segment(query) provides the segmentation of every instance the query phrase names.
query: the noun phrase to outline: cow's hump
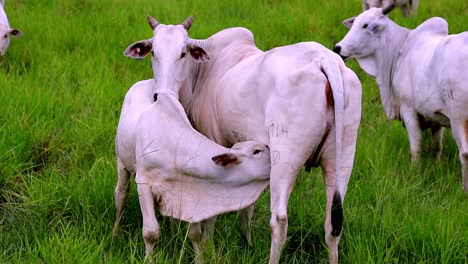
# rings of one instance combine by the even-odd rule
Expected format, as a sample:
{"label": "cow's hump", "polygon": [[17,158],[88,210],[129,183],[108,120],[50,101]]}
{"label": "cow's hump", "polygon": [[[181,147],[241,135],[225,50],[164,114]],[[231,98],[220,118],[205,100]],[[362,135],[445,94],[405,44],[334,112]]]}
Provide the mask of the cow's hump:
{"label": "cow's hump", "polygon": [[425,21],[416,28],[413,32],[413,34],[424,33],[430,33],[444,35],[448,35],[448,25],[447,21],[442,18],[438,17],[434,17]]}

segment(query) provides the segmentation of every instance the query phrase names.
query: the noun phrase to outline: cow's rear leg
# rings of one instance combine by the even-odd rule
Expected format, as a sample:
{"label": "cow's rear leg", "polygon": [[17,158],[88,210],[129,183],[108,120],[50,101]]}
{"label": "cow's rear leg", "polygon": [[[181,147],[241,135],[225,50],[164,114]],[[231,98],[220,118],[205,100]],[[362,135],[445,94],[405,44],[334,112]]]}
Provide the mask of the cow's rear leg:
{"label": "cow's rear leg", "polygon": [[[270,177],[271,215],[270,223],[271,239],[271,247],[269,263],[274,264],[279,263],[280,254],[287,237],[288,220],[287,213],[288,201],[298,173],[311,155],[311,151],[318,145],[324,134],[324,125],[322,130],[317,130],[307,133],[309,136],[300,141],[298,140],[293,142],[301,142],[301,145],[297,145],[291,142],[281,146],[284,148],[276,148],[274,144],[270,145],[270,152],[272,165]],[[317,128],[321,124],[317,122]]]}
{"label": "cow's rear leg", "polygon": [[114,225],[113,230],[113,235],[115,236],[119,234],[121,229],[120,223],[123,212],[126,205],[130,187],[129,181],[131,175],[129,171],[125,168],[123,164],[119,158],[117,158],[117,167],[118,179],[114,194],[114,199],[116,211],[116,216]]}
{"label": "cow's rear leg", "polygon": [[249,246],[252,246],[252,243],[250,229],[250,225],[254,210],[255,204],[254,204],[249,207],[245,209],[242,209],[239,213],[240,222],[242,231],[247,242]]}
{"label": "cow's rear leg", "polygon": [[432,147],[435,151],[435,157],[437,161],[440,161],[441,156],[442,152],[442,144],[444,132],[444,127],[440,126],[433,126],[432,128],[431,126],[432,138]]}
{"label": "cow's rear leg", "polygon": [[155,216],[154,199],[153,194],[151,190],[151,185],[143,183],[137,183],[137,187],[139,199],[140,207],[142,213],[143,219],[143,225],[142,232],[145,243],[146,250],[145,253],[145,257],[148,257],[151,253],[155,245],[156,241],[159,236],[159,225]]}

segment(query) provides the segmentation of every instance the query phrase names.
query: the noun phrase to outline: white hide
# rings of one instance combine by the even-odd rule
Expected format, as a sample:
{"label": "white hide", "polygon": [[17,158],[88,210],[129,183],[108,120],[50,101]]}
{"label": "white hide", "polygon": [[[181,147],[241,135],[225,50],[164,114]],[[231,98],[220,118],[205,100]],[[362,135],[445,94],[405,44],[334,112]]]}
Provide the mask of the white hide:
{"label": "white hide", "polygon": [[429,128],[433,130],[433,143],[437,149],[438,158],[442,148],[443,127],[450,127],[459,149],[465,191],[468,191],[468,69],[468,32],[448,36],[448,24],[444,19],[436,17],[426,21],[413,30],[407,29],[399,26],[382,14],[381,9],[371,8],[355,18],[345,20],[345,25],[352,26],[347,35],[336,45],[335,49],[341,56],[356,58],[362,68],[369,74],[375,77],[380,89],[382,102],[388,118],[404,121],[409,137],[412,161],[416,160],[420,152],[422,136],[422,129]]}
{"label": "white hide", "polygon": [[[127,188],[129,175],[135,172],[144,224],[143,233],[148,255],[153,248],[159,229],[154,212],[155,205],[161,214],[192,223],[197,223],[223,213],[247,208],[253,204],[268,184],[270,168],[270,157],[268,148],[262,144],[250,141],[237,143],[230,150],[211,141],[193,129],[181,105],[173,95],[165,93],[158,93],[157,101],[153,102],[155,79],[137,82],[127,93],[123,105],[116,138],[116,149],[120,166],[129,171],[126,175],[119,173],[119,182],[116,188],[116,198],[117,212],[116,227],[121,214],[122,196],[117,190]],[[218,165],[211,158],[224,153],[234,154],[238,159],[234,164]],[[198,246],[197,241],[193,241],[197,251]]]}
{"label": "white hide", "polygon": [[1,56],[5,55],[10,43],[10,37],[12,36],[16,38],[16,37],[20,37],[23,33],[19,30],[14,28],[10,28],[9,22],[6,14],[4,8],[4,1],[3,1],[1,2],[0,3],[0,56]]}
{"label": "white hide", "polygon": [[419,4],[419,0],[362,0],[362,3],[363,11],[365,11],[372,7],[381,8],[386,7],[392,4],[396,5],[394,6],[399,6],[403,14],[403,15],[408,16],[416,13]]}
{"label": "white hide", "polygon": [[[196,129],[207,137],[224,146],[230,146],[240,141],[253,140],[269,145],[272,164],[270,176],[271,210],[270,224],[272,237],[270,263],[278,263],[281,249],[287,237],[287,208],[289,196],[298,173],[305,164],[312,166],[322,166],[326,188],[326,201],[325,239],[330,251],[330,263],[337,263],[341,226],[339,213],[332,214],[332,202],[334,212],[342,212],[341,203],[344,198],[353,165],[357,134],[360,119],[361,85],[356,75],[346,67],[339,57],[318,43],[307,42],[276,48],[266,52],[259,50],[254,43],[252,33],[244,28],[231,28],[219,32],[205,40],[192,40],[209,53],[211,60],[202,64],[192,63],[179,93],[180,100]],[[326,88],[330,83],[333,96],[329,95]],[[334,97],[334,107],[326,100]]]}

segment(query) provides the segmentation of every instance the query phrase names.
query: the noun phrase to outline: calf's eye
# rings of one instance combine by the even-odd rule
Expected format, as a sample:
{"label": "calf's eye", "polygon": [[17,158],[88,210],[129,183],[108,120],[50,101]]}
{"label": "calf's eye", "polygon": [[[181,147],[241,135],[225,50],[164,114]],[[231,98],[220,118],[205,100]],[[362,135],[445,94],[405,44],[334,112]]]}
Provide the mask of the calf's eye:
{"label": "calf's eye", "polygon": [[366,29],[368,26],[368,24],[365,24],[361,27],[364,29]]}
{"label": "calf's eye", "polygon": [[185,57],[186,53],[184,52],[182,52],[180,57],[181,59]]}
{"label": "calf's eye", "polygon": [[254,150],[253,155],[255,155],[263,151],[258,149],[256,150]]}

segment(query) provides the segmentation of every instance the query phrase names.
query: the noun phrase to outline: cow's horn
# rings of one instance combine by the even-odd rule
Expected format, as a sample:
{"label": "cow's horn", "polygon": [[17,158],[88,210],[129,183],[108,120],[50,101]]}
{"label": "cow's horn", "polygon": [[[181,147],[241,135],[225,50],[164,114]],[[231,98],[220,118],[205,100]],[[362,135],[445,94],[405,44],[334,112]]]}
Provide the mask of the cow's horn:
{"label": "cow's horn", "polygon": [[188,31],[189,30],[191,26],[193,21],[193,17],[191,16],[187,18],[182,24],[184,28]]}
{"label": "cow's horn", "polygon": [[383,8],[382,7],[382,11],[383,15],[387,15],[390,11],[392,11],[395,6],[395,3],[393,3],[389,5]]}
{"label": "cow's horn", "polygon": [[150,16],[147,17],[148,21],[149,24],[153,30],[160,24],[157,20]]}

